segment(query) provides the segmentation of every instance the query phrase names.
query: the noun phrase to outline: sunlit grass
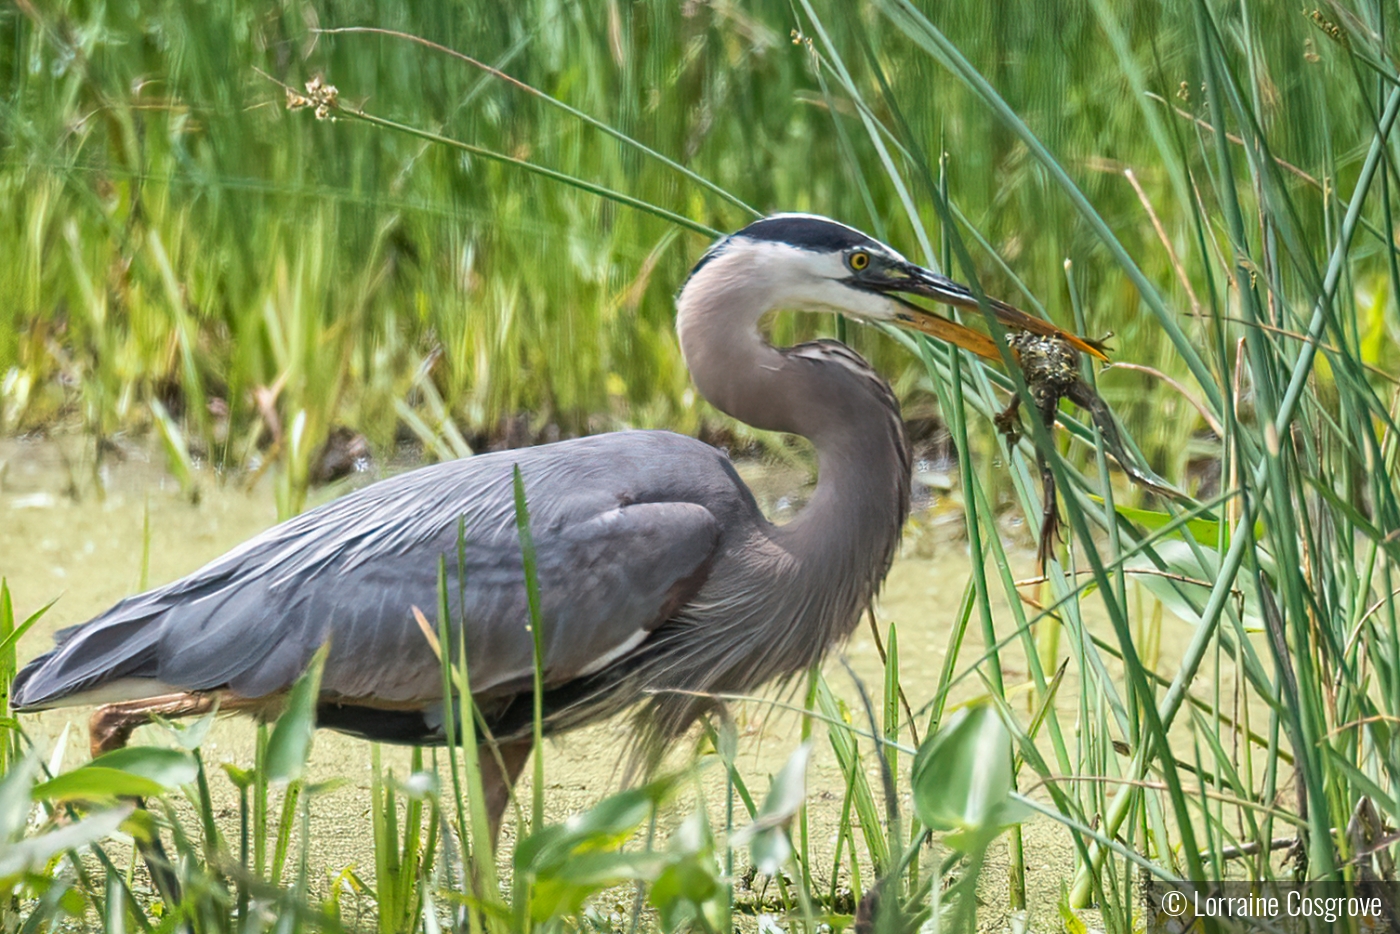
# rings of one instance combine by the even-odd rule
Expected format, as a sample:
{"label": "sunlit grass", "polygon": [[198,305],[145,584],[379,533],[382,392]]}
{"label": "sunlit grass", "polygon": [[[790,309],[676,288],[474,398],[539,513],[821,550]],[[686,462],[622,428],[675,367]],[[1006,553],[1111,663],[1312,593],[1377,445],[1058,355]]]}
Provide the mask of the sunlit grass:
{"label": "sunlit grass", "polygon": [[[937,213],[914,176],[908,185],[919,223],[901,215],[898,192],[838,78],[814,64],[833,50],[791,40],[818,32],[780,2],[746,8],[650,4],[526,8],[515,15],[414,14],[392,5],[361,10],[347,21],[234,6],[164,9],[152,20],[129,20],[115,8],[43,4],[0,11],[0,75],[10,76],[0,115],[0,247],[11,260],[0,272],[4,425],[9,431],[68,420],[107,435],[159,422],[148,402],[157,399],[181,424],[194,455],[238,467],[271,459],[302,485],[304,470],[279,442],[302,411],[307,458],[337,423],[363,431],[381,452],[391,446],[423,372],[467,436],[499,432],[501,419],[527,412],[531,430],[575,433],[629,423],[690,429],[717,416],[691,395],[671,329],[671,294],[708,238],[553,181],[414,138],[285,112],[279,79],[295,87],[322,73],[350,106],[624,193],[710,229],[732,230],[752,215],[661,161],[476,68],[393,36],[312,32],[314,27],[373,25],[407,29],[468,53],[682,164],[738,201],[764,210],[816,209],[866,226],[916,253]],[[942,28],[973,65],[986,62],[1006,112],[1019,113],[1094,207],[1094,217],[1058,198],[1044,159],[914,42],[878,40],[898,120],[879,103],[870,116],[906,130],[929,161],[946,150],[957,215],[971,220],[988,293],[1043,306],[1066,326],[1074,319],[1060,266],[1073,258],[1088,331],[1114,331],[1134,363],[1186,377],[1196,341],[1163,339],[1178,319],[1120,268],[1126,254],[1172,303],[1184,297],[1171,259],[1122,169],[1131,167],[1179,256],[1194,250],[1193,197],[1176,152],[1164,163],[1157,149],[1210,140],[1152,92],[1189,114],[1202,111],[1198,80],[1186,82],[1193,30],[1188,18],[1155,10],[1113,27],[1136,55],[1119,60],[1098,17],[1080,14],[1054,35],[1028,28],[1014,3],[980,14],[951,10]],[[1256,41],[1276,65],[1266,89],[1282,156],[1319,178],[1349,176],[1351,162],[1330,166],[1324,139],[1346,160],[1369,125],[1327,38],[1303,18],[1273,11]],[[1151,376],[1122,370],[1105,376],[1103,390],[1160,468],[1177,476],[1190,455],[1195,420],[1176,395]],[[857,38],[876,26],[876,7],[852,16],[834,7],[828,17],[852,80],[871,94],[877,82]],[[852,338],[898,379],[906,399],[920,396],[910,361],[883,341],[856,332]],[[1378,309],[1359,318],[1367,363],[1393,361],[1394,344]],[[1373,276],[1386,274],[1369,217],[1363,227]],[[1320,188],[1296,182],[1300,209],[1320,210]],[[1323,102],[1352,111],[1313,133]],[[1110,224],[1119,247],[1094,246],[1096,223]],[[1310,42],[1318,62],[1282,54]],[[1186,277],[1199,297],[1211,291],[1195,272]],[[1171,55],[1153,66],[1149,39]]]}

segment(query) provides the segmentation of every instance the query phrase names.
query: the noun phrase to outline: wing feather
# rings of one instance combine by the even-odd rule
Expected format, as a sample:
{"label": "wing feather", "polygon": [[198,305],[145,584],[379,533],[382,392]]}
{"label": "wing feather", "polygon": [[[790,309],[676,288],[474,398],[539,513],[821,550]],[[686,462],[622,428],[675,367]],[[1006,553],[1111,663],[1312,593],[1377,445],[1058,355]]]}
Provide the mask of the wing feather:
{"label": "wing feather", "polygon": [[[288,688],[321,643],[331,642],[322,688],[329,695],[405,705],[440,695],[439,666],[413,616],[414,607],[436,620],[439,558],[446,562],[453,643],[465,632],[474,692],[507,694],[530,684],[533,654],[519,542],[514,525],[512,469],[518,463],[526,480],[540,580],[548,682],[559,685],[636,646],[702,584],[737,502],[748,496],[719,464],[723,456],[690,438],[640,431],[482,457],[426,468],[378,483],[275,527],[186,578],[122,602],[87,624],[63,631],[54,650],[27,666],[15,681],[15,708],[36,709],[120,678],[149,678],[187,691],[225,688],[251,698]],[[459,526],[463,537],[463,564],[457,567]]]}

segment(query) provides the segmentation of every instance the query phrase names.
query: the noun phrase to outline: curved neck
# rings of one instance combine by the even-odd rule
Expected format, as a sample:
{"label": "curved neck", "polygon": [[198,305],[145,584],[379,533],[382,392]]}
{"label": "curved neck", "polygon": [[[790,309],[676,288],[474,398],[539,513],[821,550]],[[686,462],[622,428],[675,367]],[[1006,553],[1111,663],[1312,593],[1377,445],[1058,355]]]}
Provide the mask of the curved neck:
{"label": "curved neck", "polygon": [[683,353],[697,388],[715,407],[756,428],[802,435],[814,445],[818,464],[818,483],[811,500],[794,521],[773,530],[772,537],[796,558],[803,573],[852,583],[839,598],[838,616],[857,615],[873,596],[892,560],[908,510],[910,474],[908,447],[896,400],[889,388],[857,354],[837,342],[822,341],[784,349],[773,348],[758,331],[759,320],[775,306],[772,290],[748,277],[728,274],[720,257],[700,268],[678,297],[678,330]]}

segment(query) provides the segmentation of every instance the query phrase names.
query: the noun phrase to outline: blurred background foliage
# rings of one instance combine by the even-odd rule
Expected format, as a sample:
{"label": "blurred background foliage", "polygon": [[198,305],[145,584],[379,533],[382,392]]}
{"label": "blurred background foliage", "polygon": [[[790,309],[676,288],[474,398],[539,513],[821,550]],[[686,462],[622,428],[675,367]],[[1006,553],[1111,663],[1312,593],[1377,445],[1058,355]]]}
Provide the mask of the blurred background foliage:
{"label": "blurred background foliage", "polygon": [[[154,423],[173,451],[231,466],[273,461],[302,486],[309,456],[338,425],[360,432],[382,453],[399,437],[460,430],[473,446],[632,426],[735,429],[691,393],[672,327],[672,297],[708,239],[666,221],[516,168],[359,123],[286,112],[283,89],[322,75],[350,105],[613,188],[725,232],[752,216],[656,161],[479,69],[396,37],[317,31],[364,24],[416,34],[478,58],[677,160],[759,211],[820,211],[888,237],[914,259],[938,261],[922,253],[854,107],[823,74],[800,10],[786,0],[446,2],[111,2],[19,0],[0,9],[0,431],[79,423],[104,438]],[[903,113],[875,112],[886,126],[904,118],[927,153],[946,152],[950,198],[985,242],[975,256],[987,290],[1075,327],[1064,263],[1071,260],[1089,334],[1113,331],[1120,358],[1178,375],[1184,371],[1131,284],[1024,147],[973,94],[864,4],[815,4],[866,99],[902,101]],[[1223,263],[1175,194],[1124,72],[1090,1],[991,0],[987,3],[926,5],[935,22],[1042,139],[1196,334],[1188,276]],[[1220,24],[1257,77],[1255,105],[1277,156],[1295,167],[1296,204],[1311,229],[1326,228],[1357,171],[1375,119],[1365,79],[1317,21],[1287,4],[1220,6]],[[1115,3],[1113,13],[1188,167],[1208,172],[1190,4]],[[1122,370],[1105,374],[1101,389],[1159,470],[1177,477],[1204,422],[1155,376]],[[1368,364],[1395,367],[1396,319],[1379,216],[1352,254],[1358,337]],[[912,416],[936,406],[917,361],[878,334],[854,329],[849,339],[893,379]],[[1190,273],[1179,276],[1125,170],[1132,169]],[[835,330],[832,320],[778,320],[779,341]],[[931,231],[938,227],[928,193],[912,192]],[[893,93],[882,99],[871,62],[879,62]]]}

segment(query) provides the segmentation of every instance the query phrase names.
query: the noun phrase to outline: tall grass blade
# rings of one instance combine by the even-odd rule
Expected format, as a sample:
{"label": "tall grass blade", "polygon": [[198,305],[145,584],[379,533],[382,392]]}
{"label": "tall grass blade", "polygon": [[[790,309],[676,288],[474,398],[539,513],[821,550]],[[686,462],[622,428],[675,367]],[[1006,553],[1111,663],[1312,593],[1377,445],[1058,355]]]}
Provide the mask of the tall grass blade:
{"label": "tall grass blade", "polygon": [[543,629],[536,554],[530,524],[524,482],[518,465],[513,468],[513,484],[515,517],[521,552],[529,613],[528,628],[532,641],[533,681],[532,734],[534,743],[531,825],[535,830],[544,827],[544,758],[543,738],[545,679],[545,636]]}

